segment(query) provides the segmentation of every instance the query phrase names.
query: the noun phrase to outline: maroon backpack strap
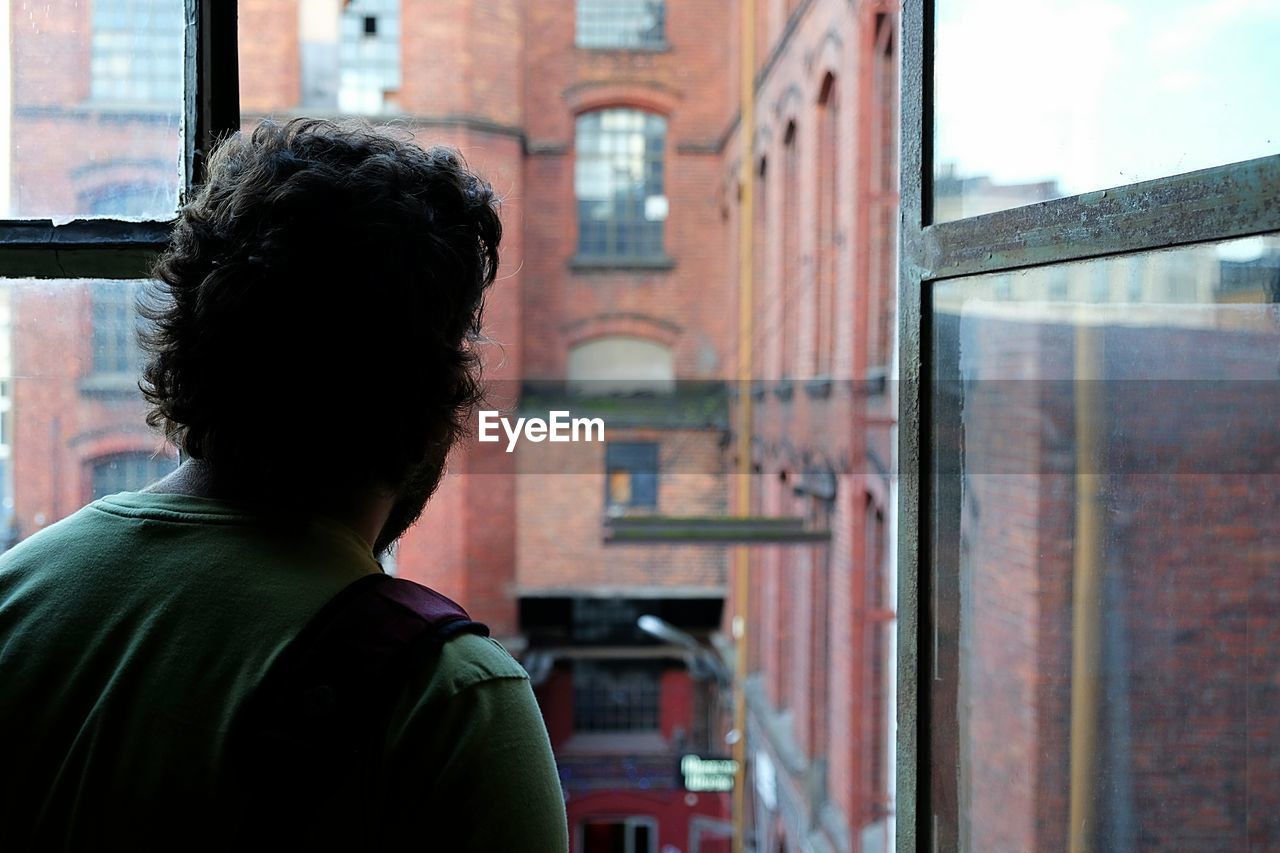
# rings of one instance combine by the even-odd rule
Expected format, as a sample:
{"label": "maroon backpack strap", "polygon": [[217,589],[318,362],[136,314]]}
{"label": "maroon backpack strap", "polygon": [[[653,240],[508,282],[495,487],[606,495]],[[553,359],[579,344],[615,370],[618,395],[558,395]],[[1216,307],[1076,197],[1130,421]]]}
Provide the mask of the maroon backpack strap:
{"label": "maroon backpack strap", "polygon": [[376,832],[371,813],[379,763],[389,720],[413,667],[458,633],[489,634],[487,627],[472,620],[460,605],[423,585],[377,573],[353,582],[327,603],[277,659],[238,715],[231,739],[231,756],[242,805],[239,839],[249,849],[266,849],[275,843],[281,849],[368,849],[369,835]]}

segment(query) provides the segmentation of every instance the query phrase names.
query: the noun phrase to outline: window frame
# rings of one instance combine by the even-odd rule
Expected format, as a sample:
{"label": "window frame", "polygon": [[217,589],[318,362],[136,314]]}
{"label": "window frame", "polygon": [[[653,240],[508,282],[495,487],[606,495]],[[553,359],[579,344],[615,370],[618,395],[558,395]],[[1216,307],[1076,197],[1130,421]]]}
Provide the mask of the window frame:
{"label": "window frame", "polygon": [[[618,513],[641,512],[657,512],[660,494],[661,443],[657,441],[624,440],[607,442],[605,450],[605,511]],[[612,478],[615,471],[625,471],[628,476],[628,494],[626,502],[613,499]],[[643,498],[637,499],[636,477],[646,477],[646,487],[653,500]],[[641,466],[648,461],[651,455],[653,464],[651,472]],[[645,457],[643,461],[638,460],[641,456]]]}
{"label": "window frame", "polygon": [[932,477],[928,441],[934,424],[927,378],[932,372],[931,286],[947,279],[1245,237],[1280,231],[1280,207],[1266,188],[1280,186],[1280,154],[1032,204],[1027,206],[941,223],[932,222],[933,140],[934,0],[904,0],[902,16],[899,155],[900,169],[898,463],[898,715],[896,783],[897,851],[957,849],[961,828],[956,773],[933,774],[935,766],[958,770],[961,752],[956,703],[958,648],[940,643],[940,636],[959,638],[959,577],[935,573],[928,546],[938,525],[928,487]]}
{"label": "window frame", "polygon": [[[78,219],[57,225],[52,219],[20,219],[0,222],[0,277],[34,279],[147,279],[154,257],[166,246],[176,219],[176,215],[166,220]],[[207,156],[216,141],[240,130],[237,28],[237,3],[214,0],[184,0],[186,26],[184,52],[185,79],[183,131],[183,185],[178,203],[187,201],[194,186],[203,178]]]}
{"label": "window frame", "polygon": [[[638,132],[645,143],[642,168],[646,179],[651,165],[656,161],[661,168],[661,197],[669,201],[667,190],[670,159],[670,118],[664,113],[631,105],[620,104],[585,110],[574,117],[574,158],[574,214],[575,218],[574,253],[569,265],[574,269],[649,269],[666,270],[675,266],[667,249],[669,209],[659,222],[657,251],[619,253],[616,249],[619,231],[624,229],[633,242],[645,235],[638,226],[650,220],[624,220],[612,216],[604,222],[606,234],[606,252],[584,252],[582,204],[577,181],[578,170],[582,155],[581,144],[583,120],[598,115],[603,126],[605,114],[619,112],[631,113],[643,117],[643,125]],[[655,155],[648,150],[649,135],[648,124],[652,118],[662,123],[661,145]],[[597,161],[617,153],[605,145],[590,154]],[[609,133],[602,126],[594,131],[602,139],[607,139]],[[608,201],[613,213],[616,209],[616,196]]]}

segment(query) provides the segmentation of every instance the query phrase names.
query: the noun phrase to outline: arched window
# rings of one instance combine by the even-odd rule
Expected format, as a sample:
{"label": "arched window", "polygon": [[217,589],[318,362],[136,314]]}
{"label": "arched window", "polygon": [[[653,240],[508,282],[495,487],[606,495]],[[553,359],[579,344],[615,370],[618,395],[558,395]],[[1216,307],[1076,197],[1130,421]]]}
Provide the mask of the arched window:
{"label": "arched window", "polygon": [[838,311],[836,298],[837,198],[839,174],[837,153],[839,149],[836,79],[829,73],[823,81],[818,102],[817,129],[817,166],[815,178],[816,228],[815,283],[814,374],[820,376],[830,375],[833,367]]}
{"label": "arched window", "polygon": [[668,393],[674,389],[674,361],[671,349],[661,344],[640,338],[613,336],[588,341],[572,348],[569,353],[567,377],[571,391],[590,394],[605,394],[644,391],[655,393]]}
{"label": "arched window", "polygon": [[92,496],[95,500],[101,497],[119,492],[139,490],[172,472],[177,466],[176,460],[166,456],[158,456],[148,452],[132,452],[112,455],[95,460],[92,465]]}
{"label": "arched window", "polygon": [[584,114],[577,119],[575,146],[575,194],[577,199],[579,232],[578,253],[583,259],[628,260],[655,260],[664,258],[663,228],[667,213],[667,201],[664,191],[664,159],[666,120],[660,116],[633,109],[606,109]]}
{"label": "arched window", "polygon": [[799,164],[797,129],[795,122],[789,122],[783,140],[783,212],[782,232],[783,280],[781,290],[781,377],[785,379],[794,377],[796,338],[796,309],[795,302],[800,293],[799,222],[798,210]]}

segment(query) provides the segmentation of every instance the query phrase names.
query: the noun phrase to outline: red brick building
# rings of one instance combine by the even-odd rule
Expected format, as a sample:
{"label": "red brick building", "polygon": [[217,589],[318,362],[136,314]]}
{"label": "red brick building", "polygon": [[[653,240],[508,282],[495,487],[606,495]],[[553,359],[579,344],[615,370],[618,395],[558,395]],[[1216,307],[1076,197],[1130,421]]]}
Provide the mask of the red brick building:
{"label": "red brick building", "polygon": [[[967,306],[946,307],[938,327],[944,393],[965,399],[942,423],[943,460],[964,457],[958,570],[966,583],[965,691],[960,699],[968,844],[975,849],[1054,849],[1069,841],[1070,788],[1082,771],[1094,796],[1089,822],[1104,849],[1270,849],[1280,838],[1275,809],[1280,797],[1280,763],[1268,741],[1276,730],[1273,615],[1280,599],[1274,578],[1276,465],[1274,322],[1266,305],[1235,304],[1238,290],[1225,261],[1204,281],[1208,305],[1179,304],[1177,278],[1165,279],[1166,294],[1144,307],[1141,323],[1122,305],[1004,305],[972,295]],[[1253,285],[1279,281],[1273,253],[1248,270]],[[1088,577],[1102,606],[1090,608],[1078,589]],[[1077,382],[1082,349],[1095,372]],[[1147,258],[1110,261],[1111,273]],[[1089,666],[1078,668],[1082,648],[1093,648]],[[1091,748],[1079,749],[1083,731]]]}
{"label": "red brick building", "polygon": [[[892,734],[893,576],[890,563],[893,393],[886,380],[892,371],[896,277],[897,6],[770,0],[757,3],[753,183],[753,375],[754,425],[749,447],[738,441],[735,453],[751,452],[753,514],[802,518],[806,527],[831,534],[823,545],[773,545],[751,551],[748,602],[731,610],[746,617],[748,654],[746,691],[747,835],[760,850],[886,850],[892,845]],[[727,156],[722,179],[738,194],[740,160]]]}

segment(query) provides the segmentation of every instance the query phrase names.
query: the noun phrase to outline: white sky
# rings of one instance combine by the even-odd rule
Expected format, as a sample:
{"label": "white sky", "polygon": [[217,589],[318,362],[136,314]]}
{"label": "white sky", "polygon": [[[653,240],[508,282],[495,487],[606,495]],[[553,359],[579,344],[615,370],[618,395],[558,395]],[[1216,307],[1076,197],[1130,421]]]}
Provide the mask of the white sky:
{"label": "white sky", "polygon": [[959,176],[988,175],[1002,184],[1057,178],[1068,195],[1280,152],[1280,0],[937,0],[936,71],[936,163],[954,163]]}

